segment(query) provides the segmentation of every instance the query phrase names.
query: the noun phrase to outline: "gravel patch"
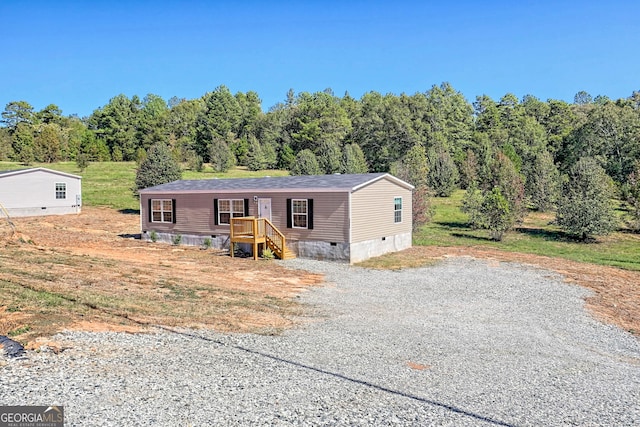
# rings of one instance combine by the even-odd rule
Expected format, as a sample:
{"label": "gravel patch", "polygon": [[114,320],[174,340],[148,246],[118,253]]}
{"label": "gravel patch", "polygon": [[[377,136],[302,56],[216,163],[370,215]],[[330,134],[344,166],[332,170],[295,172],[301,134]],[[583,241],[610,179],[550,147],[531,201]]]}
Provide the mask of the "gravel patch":
{"label": "gravel patch", "polygon": [[514,264],[455,258],[431,267],[398,271],[374,271],[346,265],[297,259],[283,262],[285,266],[325,273],[328,285],[309,289],[298,298],[310,307],[310,315],[301,320],[301,326],[277,336],[224,334],[203,330],[170,331],[159,328],[147,334],[66,332],[55,337],[69,348],[57,355],[49,351],[28,352],[26,359],[0,359],[0,405],[64,405],[67,424],[72,426],[345,425],[533,426],[545,425],[640,426],[640,340],[615,327],[597,322],[585,311],[583,299],[590,291],[563,282],[560,276],[541,269]]}

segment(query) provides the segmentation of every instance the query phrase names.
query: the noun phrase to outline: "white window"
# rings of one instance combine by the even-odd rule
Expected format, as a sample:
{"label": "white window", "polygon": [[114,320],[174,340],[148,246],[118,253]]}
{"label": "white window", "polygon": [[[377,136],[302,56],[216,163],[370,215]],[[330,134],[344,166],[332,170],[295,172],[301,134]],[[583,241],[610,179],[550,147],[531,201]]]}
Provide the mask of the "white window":
{"label": "white window", "polygon": [[293,228],[308,228],[308,199],[292,199],[292,222]]}
{"label": "white window", "polygon": [[394,223],[401,223],[402,221],[402,197],[395,197],[394,200]]}
{"label": "white window", "polygon": [[55,191],[56,199],[66,199],[66,183],[56,183],[55,186]]}
{"label": "white window", "polygon": [[151,206],[151,222],[169,223],[173,222],[173,199],[152,199]]}
{"label": "white window", "polygon": [[244,199],[218,199],[218,224],[230,224],[230,219],[232,218],[245,216],[244,209]]}

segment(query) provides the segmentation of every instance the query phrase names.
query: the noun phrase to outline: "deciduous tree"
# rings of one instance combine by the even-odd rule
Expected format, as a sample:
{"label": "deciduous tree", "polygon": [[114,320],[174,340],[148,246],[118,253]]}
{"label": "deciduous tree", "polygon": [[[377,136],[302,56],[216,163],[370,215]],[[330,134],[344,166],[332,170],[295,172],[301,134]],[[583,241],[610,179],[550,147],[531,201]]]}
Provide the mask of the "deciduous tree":
{"label": "deciduous tree", "polygon": [[636,161],[634,169],[630,174],[627,183],[624,189],[624,198],[629,207],[628,224],[632,230],[637,232],[640,231],[640,161]]}

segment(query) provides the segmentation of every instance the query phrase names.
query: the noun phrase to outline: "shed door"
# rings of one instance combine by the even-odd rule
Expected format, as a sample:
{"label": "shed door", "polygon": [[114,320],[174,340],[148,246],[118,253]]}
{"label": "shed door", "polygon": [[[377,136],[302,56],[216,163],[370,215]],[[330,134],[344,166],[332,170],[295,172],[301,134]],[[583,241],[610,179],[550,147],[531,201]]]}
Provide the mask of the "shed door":
{"label": "shed door", "polygon": [[258,216],[262,218],[265,218],[271,221],[271,199],[269,198],[259,198],[258,201]]}

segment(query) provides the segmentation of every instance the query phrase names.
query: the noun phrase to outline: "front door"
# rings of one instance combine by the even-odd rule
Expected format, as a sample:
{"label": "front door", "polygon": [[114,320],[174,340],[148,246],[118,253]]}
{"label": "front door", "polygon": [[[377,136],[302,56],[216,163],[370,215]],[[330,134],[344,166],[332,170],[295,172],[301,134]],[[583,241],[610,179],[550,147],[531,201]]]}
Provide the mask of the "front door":
{"label": "front door", "polygon": [[269,198],[259,198],[258,201],[258,216],[262,218],[265,218],[271,221],[271,199]]}

